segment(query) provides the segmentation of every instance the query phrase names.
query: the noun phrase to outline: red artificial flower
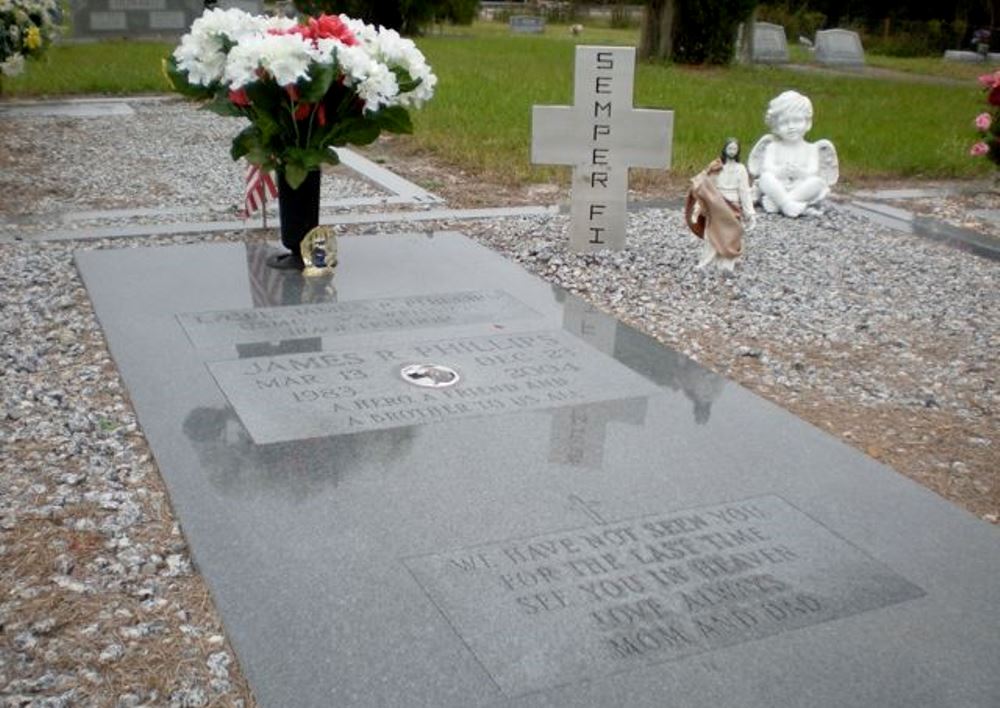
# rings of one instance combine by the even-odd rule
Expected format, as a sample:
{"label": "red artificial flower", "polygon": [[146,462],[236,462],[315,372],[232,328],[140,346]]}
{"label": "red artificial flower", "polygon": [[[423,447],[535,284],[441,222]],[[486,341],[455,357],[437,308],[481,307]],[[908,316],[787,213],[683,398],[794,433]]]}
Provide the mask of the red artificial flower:
{"label": "red artificial flower", "polygon": [[301,24],[286,30],[271,29],[268,33],[281,35],[290,34],[298,34],[305,38],[313,41],[314,45],[318,39],[336,39],[348,46],[356,45],[357,41],[349,28],[338,16],[323,14],[316,18],[309,17],[306,24]]}
{"label": "red artificial flower", "polygon": [[296,109],[293,116],[296,121],[301,121],[308,117],[312,109],[312,104],[305,102],[300,104]]}
{"label": "red artificial flower", "polygon": [[989,152],[989,148],[986,143],[982,142],[977,142],[969,149],[969,154],[973,156],[981,156],[985,155]]}
{"label": "red artificial flower", "polygon": [[233,104],[241,107],[245,107],[251,105],[249,98],[245,90],[246,89],[240,89],[235,91],[231,90],[228,95],[229,99]]}
{"label": "red artificial flower", "polygon": [[979,76],[978,79],[979,83],[985,88],[990,89],[994,88],[1000,81],[1000,70],[991,74],[984,74]]}
{"label": "red artificial flower", "polygon": [[317,121],[319,126],[322,127],[326,125],[326,113],[324,104],[320,103],[317,109]]}
{"label": "red artificial flower", "polygon": [[305,35],[313,39],[327,39],[331,38],[336,39],[346,45],[352,46],[358,43],[351,31],[343,21],[336,15],[321,14],[318,18],[310,18],[308,22],[308,28],[309,34]]}

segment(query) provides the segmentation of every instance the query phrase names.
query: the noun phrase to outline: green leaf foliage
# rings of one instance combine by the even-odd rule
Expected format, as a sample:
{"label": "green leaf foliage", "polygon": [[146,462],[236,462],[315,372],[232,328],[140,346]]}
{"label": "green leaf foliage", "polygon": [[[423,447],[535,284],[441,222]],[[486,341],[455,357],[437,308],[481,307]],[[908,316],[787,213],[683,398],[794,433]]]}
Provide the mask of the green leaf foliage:
{"label": "green leaf foliage", "polygon": [[388,132],[405,134],[409,134],[413,132],[413,125],[409,114],[406,109],[399,106],[393,106],[384,108],[374,115],[374,118],[380,128]]}
{"label": "green leaf foliage", "polygon": [[311,68],[309,79],[304,82],[299,84],[300,95],[302,100],[310,102],[317,102],[322,100],[325,96],[337,75],[338,71],[335,65],[331,64],[316,64]]}
{"label": "green leaf foliage", "polygon": [[285,162],[283,170],[286,182],[294,189],[298,189],[307,177],[308,171],[303,165],[293,162]]}
{"label": "green leaf foliage", "polygon": [[225,117],[239,117],[245,115],[244,109],[236,105],[226,96],[220,94],[215,96],[212,100],[204,104],[203,108],[218,115]]}

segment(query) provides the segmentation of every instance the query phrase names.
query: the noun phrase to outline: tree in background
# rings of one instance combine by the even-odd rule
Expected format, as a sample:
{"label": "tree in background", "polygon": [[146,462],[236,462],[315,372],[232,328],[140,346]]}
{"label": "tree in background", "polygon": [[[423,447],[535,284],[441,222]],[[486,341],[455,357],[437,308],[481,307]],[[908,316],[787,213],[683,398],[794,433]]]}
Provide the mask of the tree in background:
{"label": "tree in background", "polygon": [[442,22],[447,21],[459,24],[470,24],[478,12],[478,0],[398,0],[394,2],[386,2],[382,0],[294,0],[297,11],[310,15],[343,13],[371,24],[394,29],[403,34],[419,34],[422,28],[433,22]]}
{"label": "tree in background", "polygon": [[727,64],[732,60],[738,24],[748,20],[757,4],[757,0],[647,0],[639,51],[641,58],[664,59],[686,64]]}

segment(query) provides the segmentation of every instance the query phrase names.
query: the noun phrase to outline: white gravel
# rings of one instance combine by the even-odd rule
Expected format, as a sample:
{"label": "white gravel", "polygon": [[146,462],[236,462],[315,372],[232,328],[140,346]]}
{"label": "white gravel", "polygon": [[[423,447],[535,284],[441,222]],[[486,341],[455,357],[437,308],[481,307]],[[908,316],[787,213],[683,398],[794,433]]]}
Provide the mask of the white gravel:
{"label": "white gravel", "polygon": [[[243,699],[234,658],[209,607],[206,614],[202,585],[73,263],[73,250],[244,239],[242,232],[215,235],[93,241],[0,244],[0,363],[0,705],[239,705]],[[733,275],[694,268],[698,249],[676,210],[648,209],[631,214],[626,251],[576,256],[565,251],[566,216],[427,224],[418,227],[459,230],[667,343],[798,412],[814,407],[832,417],[837,410],[859,412],[827,427],[845,437],[865,439],[867,419],[889,411],[922,434],[948,427],[944,443],[910,442],[905,429],[883,431],[889,448],[919,445],[915,471],[945,469],[957,484],[975,469],[983,517],[995,522],[998,509],[996,479],[1000,330],[999,263],[875,226],[834,207],[823,218],[795,220],[763,215],[747,242],[746,256]],[[241,197],[241,171],[226,155],[234,124],[176,102],[136,104],[137,116],[99,125],[99,119],[47,119],[1,128],[0,153],[25,157],[3,166],[0,187],[24,194],[4,211],[8,229],[31,229],[67,210],[194,206],[205,212],[230,209]],[[184,659],[168,676],[146,676],[140,667],[158,654]],[[347,175],[323,183],[338,195],[374,193],[365,182]],[[343,234],[406,231],[402,223],[340,228]],[[11,223],[16,216],[32,222],[28,227]]]}

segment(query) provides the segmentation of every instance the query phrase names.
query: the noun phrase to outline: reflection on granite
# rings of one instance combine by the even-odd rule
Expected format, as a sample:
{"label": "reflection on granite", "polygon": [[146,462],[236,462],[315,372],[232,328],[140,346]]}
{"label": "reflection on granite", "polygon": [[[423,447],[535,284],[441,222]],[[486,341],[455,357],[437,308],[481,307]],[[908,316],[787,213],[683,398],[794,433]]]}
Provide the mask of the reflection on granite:
{"label": "reflection on granite", "polygon": [[255,445],[231,407],[199,407],[190,411],[183,423],[183,434],[190,440],[202,468],[213,486],[229,498],[248,499],[269,495],[300,503],[309,500],[328,487],[336,487],[346,471],[356,467],[363,458],[376,459],[383,465],[389,465],[406,454],[419,431],[416,426],[363,433],[309,439],[270,445]]}
{"label": "reflection on granite", "polygon": [[265,243],[246,243],[246,253],[247,267],[253,304],[254,307],[267,307],[337,301],[337,296],[333,274],[307,278],[297,271],[270,268],[266,264],[267,257],[275,252]]}
{"label": "reflection on granite", "polygon": [[692,402],[694,419],[697,424],[706,424],[710,418],[712,404],[721,394],[726,382],[724,378],[705,368],[680,352],[663,347],[649,337],[605,314],[577,296],[553,285],[553,296],[564,305],[564,328],[604,352],[660,385],[675,391],[680,390]]}

